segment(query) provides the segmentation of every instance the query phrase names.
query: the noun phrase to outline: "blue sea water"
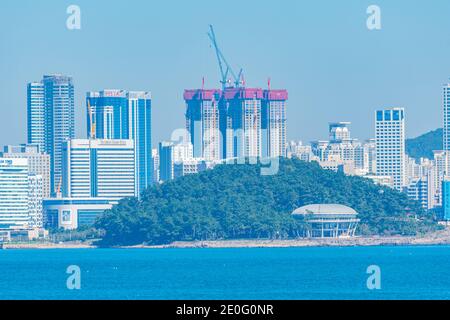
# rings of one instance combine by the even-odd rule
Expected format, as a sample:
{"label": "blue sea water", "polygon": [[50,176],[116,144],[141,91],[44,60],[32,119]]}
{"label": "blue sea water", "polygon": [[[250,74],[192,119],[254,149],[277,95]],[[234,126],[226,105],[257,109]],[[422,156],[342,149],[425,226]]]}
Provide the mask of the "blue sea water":
{"label": "blue sea water", "polygon": [[[437,246],[433,247],[358,247],[227,249],[90,249],[64,250],[0,250],[0,299],[178,299],[328,299],[450,299],[450,247]],[[81,290],[68,290],[66,284],[67,277],[66,270],[69,265],[78,265],[81,270]],[[366,272],[369,265],[378,265],[381,269],[381,290],[369,290],[366,283],[369,276]]]}

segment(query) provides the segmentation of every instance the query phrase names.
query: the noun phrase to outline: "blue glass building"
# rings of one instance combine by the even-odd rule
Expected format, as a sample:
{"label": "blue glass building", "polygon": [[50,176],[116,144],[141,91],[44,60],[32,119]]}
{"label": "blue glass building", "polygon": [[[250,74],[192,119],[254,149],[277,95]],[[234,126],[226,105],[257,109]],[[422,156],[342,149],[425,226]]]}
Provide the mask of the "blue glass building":
{"label": "blue glass building", "polygon": [[387,176],[392,177],[395,189],[402,191],[406,184],[406,163],[405,150],[406,146],[405,137],[405,112],[404,108],[388,108],[390,109],[377,110],[375,116],[376,166],[376,174],[379,176]]}
{"label": "blue glass building", "polygon": [[173,179],[174,177],[173,166],[173,150],[174,144],[171,142],[160,142],[159,144],[160,170],[160,181],[161,181],[165,182]]}
{"label": "blue glass building", "polygon": [[136,194],[139,195],[148,187],[153,183],[153,170],[151,128],[151,94],[148,92],[136,92],[121,90],[104,90],[99,92],[89,92],[87,95],[87,114],[88,122],[87,131],[89,139],[121,139],[134,140],[135,151],[136,155]]}
{"label": "blue glass building", "polygon": [[442,203],[444,219],[446,221],[450,221],[450,180],[444,180],[442,183]]}
{"label": "blue glass building", "polygon": [[75,138],[74,91],[73,81],[71,77],[62,75],[45,75],[41,82],[28,83],[27,92],[28,143],[38,145],[42,151],[50,155],[50,167],[51,193],[55,194],[61,184],[61,174],[62,148],[65,141]]}

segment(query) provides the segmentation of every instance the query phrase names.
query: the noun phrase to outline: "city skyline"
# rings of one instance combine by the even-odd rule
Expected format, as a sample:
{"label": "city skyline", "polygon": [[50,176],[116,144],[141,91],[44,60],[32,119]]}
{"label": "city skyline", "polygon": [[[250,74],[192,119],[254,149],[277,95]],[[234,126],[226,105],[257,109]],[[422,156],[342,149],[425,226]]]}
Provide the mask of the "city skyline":
{"label": "city skyline", "polygon": [[[83,21],[81,31],[70,31],[65,28],[67,4],[51,5],[44,3],[39,6],[30,1],[25,1],[20,13],[25,21],[35,13],[34,23],[41,32],[46,31],[47,37],[39,39],[44,42],[57,41],[61,43],[48,58],[39,56],[40,62],[27,51],[16,52],[26,44],[15,44],[15,38],[30,39],[26,46],[40,47],[29,22],[3,35],[0,46],[6,57],[0,66],[5,72],[1,84],[0,110],[6,115],[0,122],[0,145],[25,143],[24,124],[26,102],[23,95],[27,82],[49,72],[73,75],[76,89],[75,103],[77,128],[76,137],[85,138],[84,95],[86,91],[118,88],[148,90],[153,93],[153,117],[160,120],[154,125],[154,142],[166,140],[172,130],[184,127],[184,118],[178,111],[184,109],[183,88],[200,88],[202,76],[206,79],[205,88],[219,88],[219,76],[213,51],[210,47],[206,34],[209,21],[198,19],[206,10],[213,21],[222,47],[233,66],[243,66],[248,86],[265,88],[267,79],[271,78],[274,87],[286,88],[290,93],[288,116],[291,122],[288,138],[307,142],[326,135],[320,128],[321,123],[340,121],[352,121],[354,134],[365,139],[372,137],[372,132],[362,121],[367,114],[377,108],[400,104],[407,109],[410,121],[406,137],[412,137],[442,126],[439,89],[448,77],[445,56],[450,50],[450,42],[437,36],[444,25],[443,14],[450,5],[442,0],[434,6],[410,6],[407,14],[401,10],[401,5],[394,6],[385,1],[379,1],[383,14],[383,29],[372,32],[365,27],[367,4],[327,4],[329,11],[321,10],[320,4],[299,4],[287,1],[283,8],[259,6],[257,10],[260,16],[267,19],[274,14],[283,14],[286,21],[276,26],[252,19],[242,32],[222,22],[221,15],[214,10],[215,4],[208,8],[198,5],[176,4],[191,14],[189,20],[184,18],[172,25],[164,19],[170,12],[167,4],[152,6],[142,3],[139,12],[128,10],[121,5],[107,6],[100,1],[95,4],[79,1]],[[127,63],[122,63],[123,47],[108,51],[104,44],[128,34],[132,43],[148,32],[148,39],[142,42],[143,48],[151,49],[132,53]],[[146,19],[149,29],[138,31],[136,23],[120,23],[121,30],[107,22],[119,12],[123,13],[124,21],[131,22],[133,15],[142,20],[148,15],[155,19]],[[437,19],[442,24],[415,24],[420,12],[420,19]],[[280,46],[265,46],[265,37],[276,37]],[[245,51],[248,35],[252,35],[253,55]],[[6,3],[4,12],[19,10]],[[107,53],[86,57],[92,50]],[[93,20],[90,11],[103,12]],[[307,12],[313,12],[317,22],[308,17]],[[252,4],[241,4],[244,13]],[[186,23],[191,26],[184,31],[180,23]],[[23,32],[31,32],[30,37],[22,37]],[[9,16],[2,17],[3,23],[8,23]],[[413,38],[409,29],[418,30]],[[417,50],[417,40],[421,43],[422,50]],[[342,21],[352,16],[351,23]],[[430,111],[423,115],[424,108]],[[438,65],[429,62],[440,61]],[[340,81],[344,74],[346,81]],[[317,109],[324,110],[319,115]],[[163,41],[168,38],[174,41]]]}
{"label": "city skyline", "polygon": [[449,0],[422,1],[418,0],[257,0],[216,2],[207,0],[125,1],[96,0],[0,0],[0,272],[0,300],[156,301],[156,307],[147,311],[160,311],[181,318],[268,317],[284,319],[290,313],[276,301],[379,300],[450,300],[450,285],[447,275],[450,264],[450,38]]}
{"label": "city skyline", "polygon": [[[37,188],[44,189],[47,174],[41,170],[46,167],[45,152],[50,159],[51,198],[75,199],[86,210],[94,209],[80,219],[90,221],[99,213],[93,206],[95,199],[108,201],[108,205],[126,197],[140,198],[148,186],[211,169],[222,163],[228,164],[235,160],[240,164],[245,157],[251,162],[270,160],[271,174],[277,174],[280,158],[298,158],[308,162],[317,162],[323,169],[367,178],[377,184],[394,188],[420,203],[423,208],[432,209],[440,205],[445,198],[440,184],[448,178],[450,153],[446,142],[442,155],[438,149],[433,159],[413,159],[406,152],[406,121],[407,108],[381,104],[372,112],[374,126],[368,126],[367,117],[357,123],[372,129],[367,139],[354,138],[350,129],[351,121],[329,121],[329,140],[316,139],[304,145],[298,138],[287,143],[288,110],[292,110],[290,90],[273,84],[271,78],[267,79],[266,87],[249,85],[241,69],[237,76],[219,48],[214,30],[210,25],[211,45],[216,51],[223,86],[207,87],[203,76],[201,87],[184,89],[185,108],[176,110],[176,114],[185,116],[185,128],[174,128],[164,139],[152,141],[154,124],[161,121],[152,115],[154,96],[150,89],[140,91],[135,88],[99,89],[88,88],[85,92],[84,122],[75,120],[74,109],[77,83],[71,75],[44,73],[40,82],[27,81],[27,145],[9,147],[19,152],[17,156],[29,159],[28,163],[30,175],[35,175],[39,169],[43,173],[28,181],[30,216],[39,217],[42,210],[35,205],[42,202],[44,192],[36,193]],[[74,219],[60,203],[58,223],[66,222],[69,228],[78,225],[78,215]],[[38,223],[53,226],[55,213],[47,205]],[[448,84],[445,84],[440,112],[448,119]],[[444,127],[444,142],[448,141],[449,124],[446,119]],[[176,141],[181,135],[187,140],[180,144]],[[84,123],[86,135],[78,133]],[[273,169],[272,159],[278,163]]]}

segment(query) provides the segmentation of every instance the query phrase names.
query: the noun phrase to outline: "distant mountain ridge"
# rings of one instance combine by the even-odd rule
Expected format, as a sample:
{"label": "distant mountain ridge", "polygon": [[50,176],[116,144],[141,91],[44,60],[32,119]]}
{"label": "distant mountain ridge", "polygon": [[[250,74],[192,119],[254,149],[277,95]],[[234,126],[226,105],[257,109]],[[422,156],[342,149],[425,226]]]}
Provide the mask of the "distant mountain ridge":
{"label": "distant mountain ridge", "polygon": [[416,138],[406,140],[406,153],[411,157],[418,160],[421,158],[433,159],[433,151],[443,149],[443,129],[441,128],[434,131],[429,132]]}

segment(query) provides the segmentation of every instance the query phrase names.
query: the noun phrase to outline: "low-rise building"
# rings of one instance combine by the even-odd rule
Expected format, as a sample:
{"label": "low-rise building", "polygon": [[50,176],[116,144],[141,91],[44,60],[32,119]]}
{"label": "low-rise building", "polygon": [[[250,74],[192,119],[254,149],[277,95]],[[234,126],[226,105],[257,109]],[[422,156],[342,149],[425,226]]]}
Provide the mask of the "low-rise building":
{"label": "low-rise building", "polygon": [[334,204],[312,204],[296,209],[292,214],[294,218],[303,219],[308,225],[305,236],[309,238],[346,238],[355,236],[357,226],[360,221],[357,217],[358,213],[353,209],[344,205]]}
{"label": "low-rise building", "polygon": [[98,217],[107,210],[111,209],[118,202],[110,199],[94,198],[56,198],[44,200],[43,204],[46,229],[53,230],[59,229],[70,230],[74,230],[83,227],[89,227],[93,225]]}
{"label": "low-rise building", "polygon": [[29,234],[32,239],[34,235],[39,233],[43,226],[43,217],[42,206],[43,194],[42,177],[37,175],[29,174],[28,158],[0,158],[0,230],[3,234],[0,238],[10,238],[18,234],[22,235]]}
{"label": "low-rise building", "polygon": [[176,178],[192,174],[194,174],[207,170],[208,166],[206,161],[202,159],[188,159],[181,162],[178,162],[174,164],[174,178]]}

